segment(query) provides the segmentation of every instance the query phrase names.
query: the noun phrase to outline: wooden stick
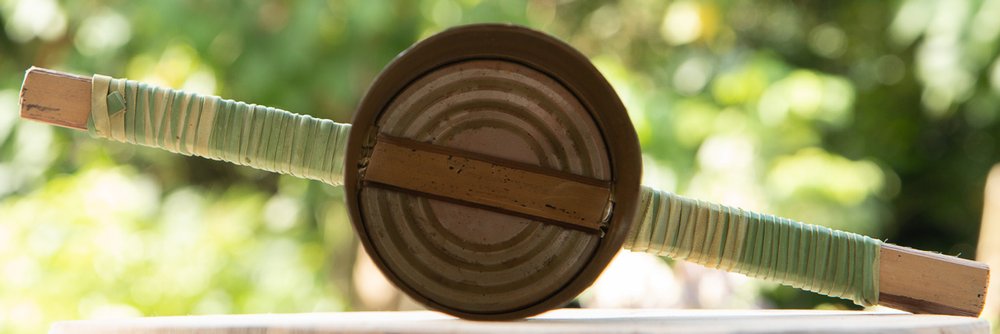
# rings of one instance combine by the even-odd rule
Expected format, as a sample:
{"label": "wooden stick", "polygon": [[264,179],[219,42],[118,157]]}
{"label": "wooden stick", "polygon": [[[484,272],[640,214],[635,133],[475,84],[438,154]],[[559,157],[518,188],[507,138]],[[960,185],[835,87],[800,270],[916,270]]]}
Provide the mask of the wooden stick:
{"label": "wooden stick", "polygon": [[365,181],[372,182],[374,186],[386,186],[397,190],[417,193],[421,195],[446,201],[456,201],[464,204],[530,218],[596,233],[600,231],[611,192],[610,183],[533,166],[433,145],[408,139],[380,136],[375,145],[364,175]]}
{"label": "wooden stick", "polygon": [[[879,298],[882,305],[916,313],[932,313],[971,316],[979,316],[984,304],[990,269],[985,264],[955,257],[888,244],[882,244],[879,273]],[[83,77],[40,68],[32,68],[27,71],[21,94],[21,117],[47,123],[80,130],[85,129],[90,110],[90,78]]]}
{"label": "wooden stick", "polygon": [[20,117],[78,130],[87,130],[87,120],[90,114],[91,84],[91,78],[36,67],[32,67],[26,73],[20,94]]}
{"label": "wooden stick", "polygon": [[972,316],[978,316],[984,307],[990,270],[986,264],[951,256],[923,251],[886,243],[881,248],[879,279],[879,301],[882,305],[916,313],[927,313]]}

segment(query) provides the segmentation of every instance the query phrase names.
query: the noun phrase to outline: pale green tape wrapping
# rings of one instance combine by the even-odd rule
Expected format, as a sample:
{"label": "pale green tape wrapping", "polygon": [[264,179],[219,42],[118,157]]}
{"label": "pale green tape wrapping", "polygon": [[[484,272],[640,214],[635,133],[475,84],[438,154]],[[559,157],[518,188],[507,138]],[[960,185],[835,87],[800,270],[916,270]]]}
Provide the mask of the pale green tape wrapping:
{"label": "pale green tape wrapping", "polygon": [[96,75],[93,78],[92,109],[87,128],[93,136],[131,143],[162,148],[176,153],[206,157],[275,172],[322,181],[331,185],[341,185],[343,181],[344,156],[350,125],[288,112],[283,110],[152,86],[139,82]]}
{"label": "pale green tape wrapping", "polygon": [[634,251],[645,252],[693,262],[713,268],[737,272],[753,277],[770,280],[831,296],[849,299],[861,305],[870,306],[878,303],[878,282],[880,241],[861,235],[798,222],[787,219],[704,202],[649,188],[642,187],[639,219],[633,226],[625,242],[625,248]]}
{"label": "pale green tape wrapping", "polygon": [[[93,136],[160,148],[186,155],[196,155],[280,173],[318,180],[333,185],[342,185],[345,147],[350,126],[272,108],[152,86],[139,82],[96,75],[93,79],[92,110],[87,129]],[[875,305],[878,300],[878,261],[880,242],[864,236],[796,222],[786,219],[698,201],[644,187],[641,194],[640,221],[634,225],[625,243],[626,248],[695,262],[709,267],[738,272],[754,277],[775,280],[793,286],[833,296],[850,299],[862,305]]]}

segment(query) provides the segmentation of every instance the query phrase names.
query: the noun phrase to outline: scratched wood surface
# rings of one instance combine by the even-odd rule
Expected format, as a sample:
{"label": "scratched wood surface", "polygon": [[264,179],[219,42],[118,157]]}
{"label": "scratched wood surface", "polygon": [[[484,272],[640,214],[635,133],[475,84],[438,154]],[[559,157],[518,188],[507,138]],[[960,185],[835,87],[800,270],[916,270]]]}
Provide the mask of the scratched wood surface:
{"label": "scratched wood surface", "polygon": [[158,317],[124,320],[107,320],[73,321],[57,323],[51,328],[50,334],[189,334],[340,333],[734,333],[799,333],[803,332],[828,333],[887,332],[906,333],[989,333],[988,322],[977,318],[936,315],[917,315],[902,313],[795,310],[618,310],[564,309],[554,311],[521,321],[501,322],[482,322],[461,320],[438,313],[426,311],[406,312],[355,312],[333,313]]}

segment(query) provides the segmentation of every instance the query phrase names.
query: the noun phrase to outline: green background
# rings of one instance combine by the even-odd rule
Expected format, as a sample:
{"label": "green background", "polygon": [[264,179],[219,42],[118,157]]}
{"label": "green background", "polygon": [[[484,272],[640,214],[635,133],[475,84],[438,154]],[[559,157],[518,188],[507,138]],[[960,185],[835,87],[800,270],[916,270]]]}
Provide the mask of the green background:
{"label": "green background", "polygon": [[[346,122],[371,81],[394,56],[419,40],[451,26],[477,22],[511,22],[544,31],[573,45],[591,59],[617,90],[628,109],[644,148],[644,182],[663,189],[868,235],[895,243],[973,259],[978,232],[985,176],[997,159],[1000,68],[996,64],[1000,34],[1000,1],[678,1],[636,0],[613,2],[558,0],[522,1],[96,1],[0,0],[0,333],[39,333],[55,320],[127,316],[223,313],[334,311],[360,309],[353,280],[357,246],[339,188],[217,162],[88,138],[86,134],[17,119],[18,93],[24,70],[33,65],[82,74],[100,73],[216,95]],[[770,284],[751,284],[755,307],[853,307],[845,302]]]}

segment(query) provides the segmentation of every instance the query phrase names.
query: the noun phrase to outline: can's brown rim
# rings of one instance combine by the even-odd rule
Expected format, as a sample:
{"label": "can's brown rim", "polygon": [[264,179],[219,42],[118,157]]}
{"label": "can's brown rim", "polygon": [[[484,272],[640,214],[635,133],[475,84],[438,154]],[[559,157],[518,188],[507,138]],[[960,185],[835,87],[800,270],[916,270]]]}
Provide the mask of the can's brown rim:
{"label": "can's brown rim", "polygon": [[[352,224],[364,247],[382,273],[400,289],[427,307],[462,318],[480,320],[508,320],[528,317],[562,306],[590,286],[620,249],[636,215],[641,177],[641,154],[637,136],[623,104],[611,86],[587,58],[569,45],[551,36],[525,27],[501,24],[477,24],[451,28],[417,43],[397,56],[377,77],[361,101],[353,119],[345,159],[345,196]],[[369,151],[377,120],[393,99],[413,81],[434,70],[457,62],[481,59],[504,60],[518,63],[548,75],[568,89],[580,102],[592,117],[604,140],[610,158],[612,195],[614,206],[608,228],[590,259],[577,276],[568,283],[537,302],[524,308],[496,313],[471,312],[439,304],[403,282],[384,262],[372,243],[364,224],[359,200],[361,188],[359,169],[364,154]]]}

